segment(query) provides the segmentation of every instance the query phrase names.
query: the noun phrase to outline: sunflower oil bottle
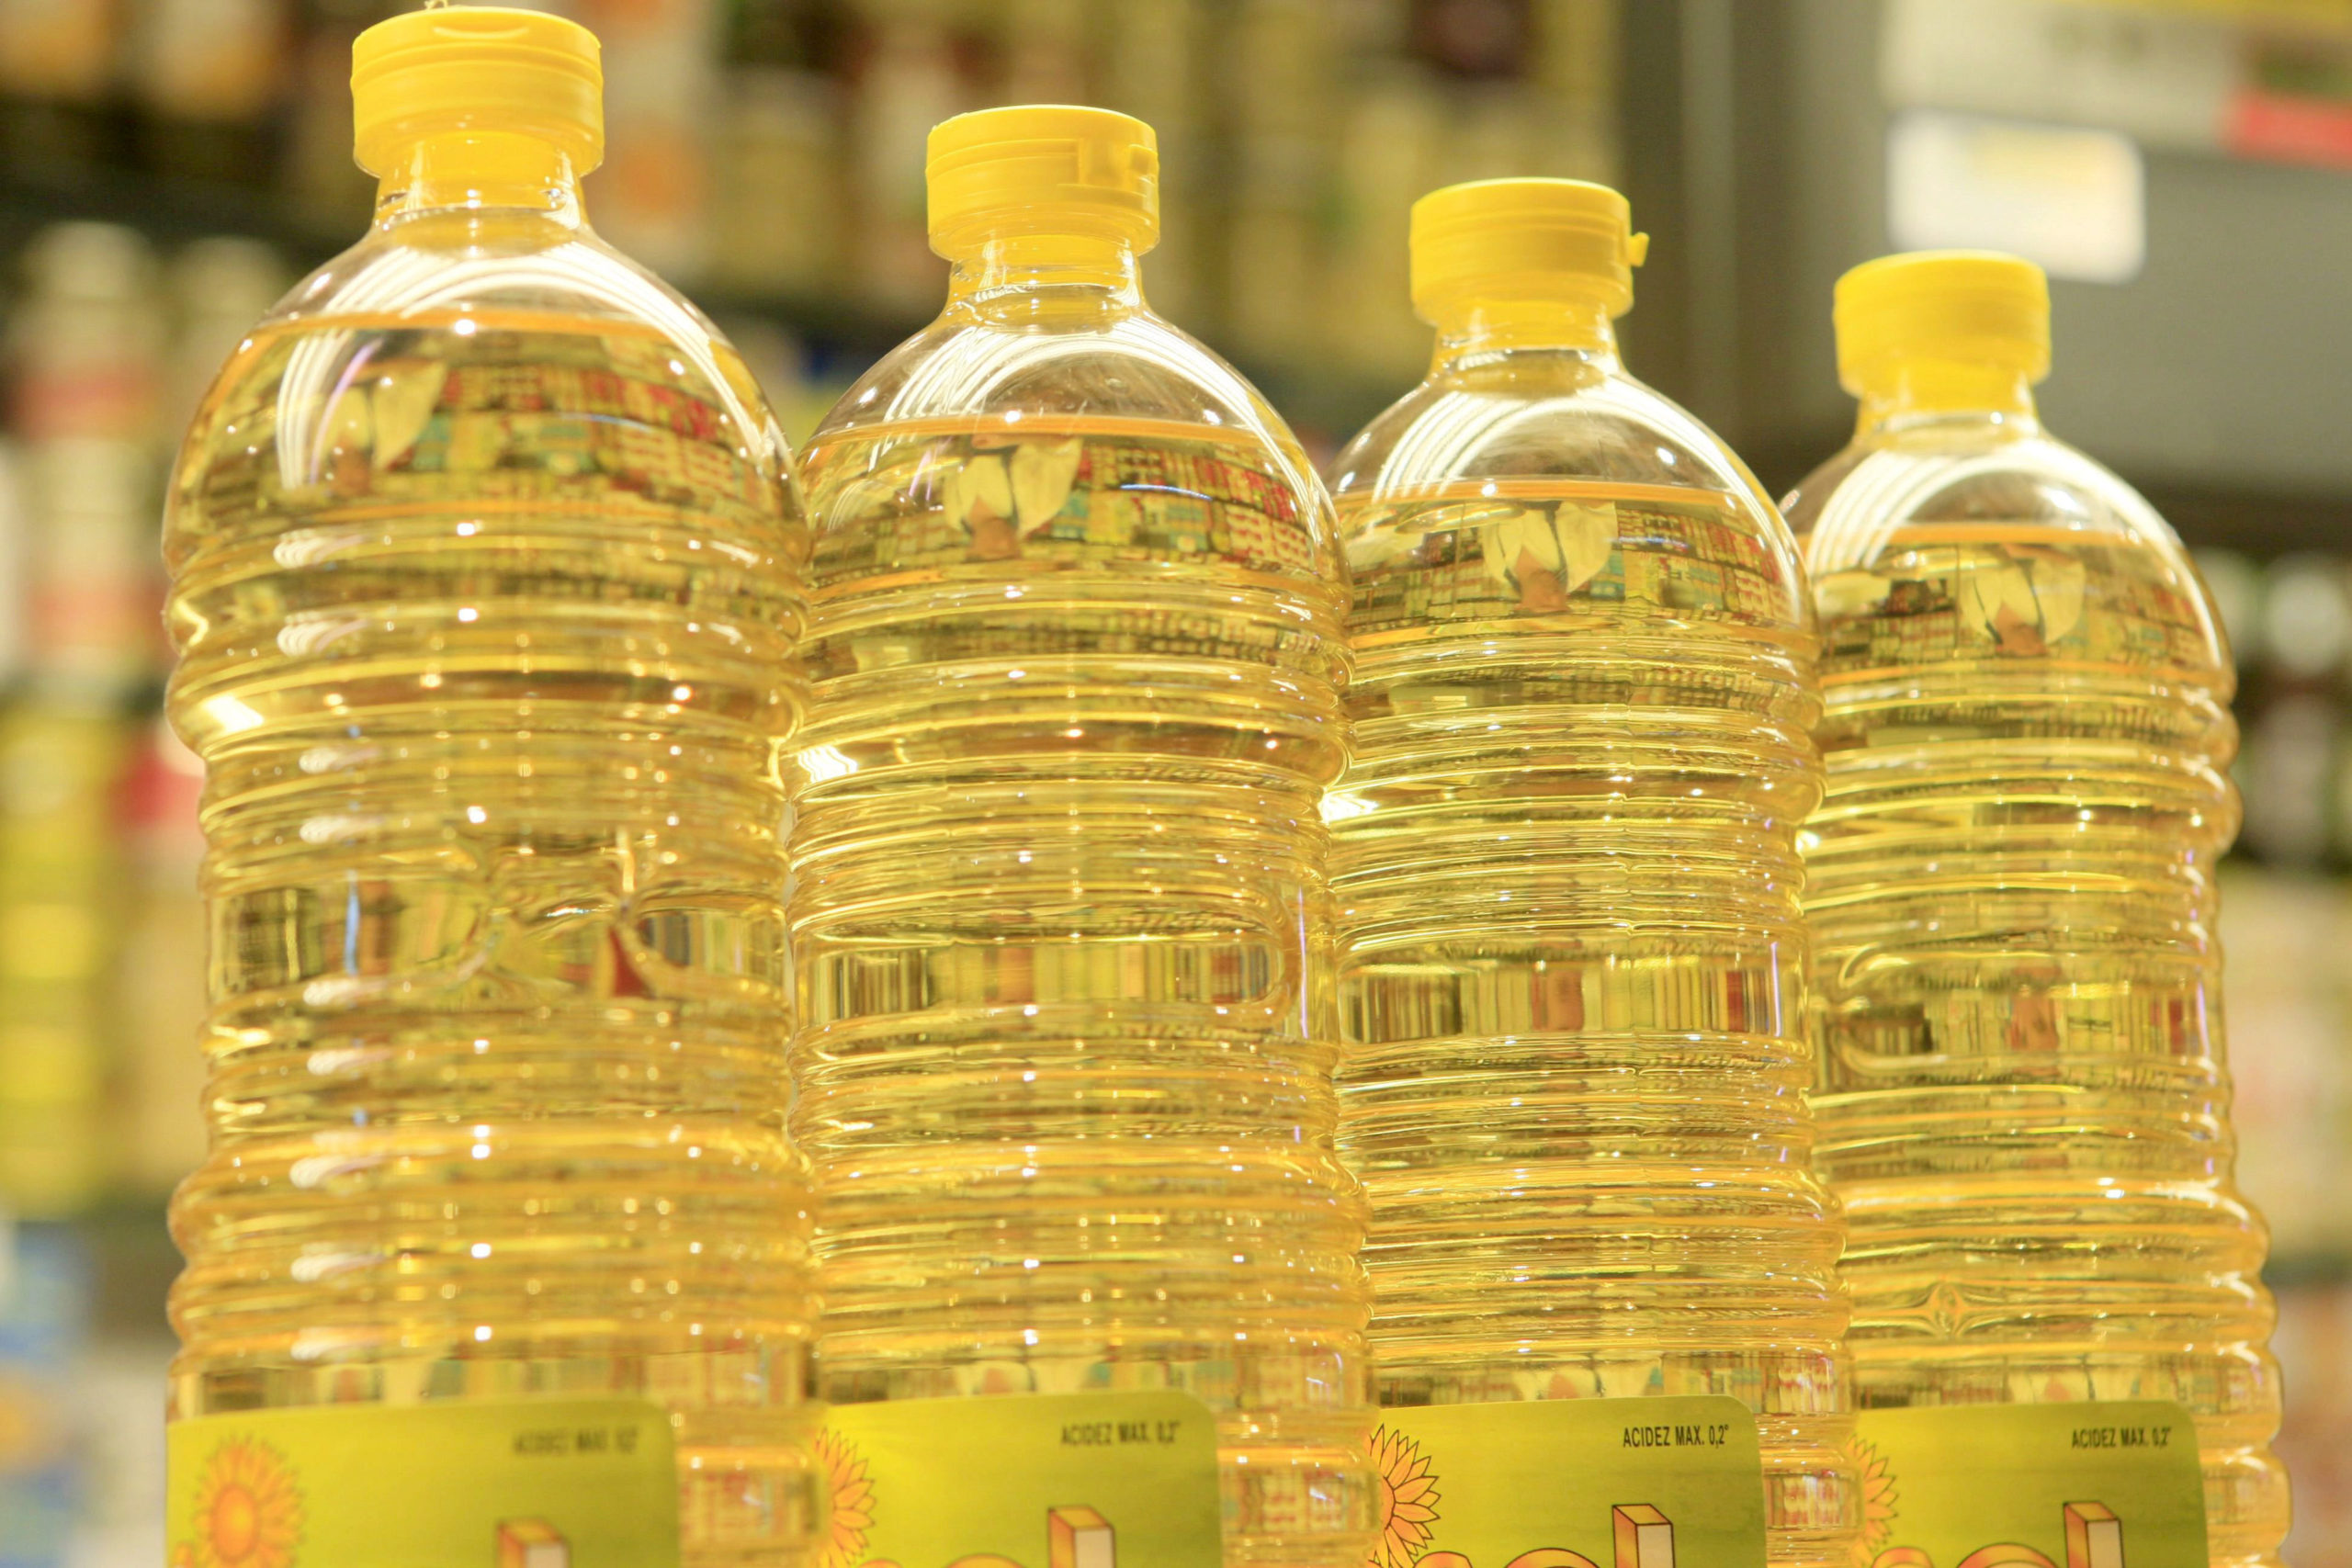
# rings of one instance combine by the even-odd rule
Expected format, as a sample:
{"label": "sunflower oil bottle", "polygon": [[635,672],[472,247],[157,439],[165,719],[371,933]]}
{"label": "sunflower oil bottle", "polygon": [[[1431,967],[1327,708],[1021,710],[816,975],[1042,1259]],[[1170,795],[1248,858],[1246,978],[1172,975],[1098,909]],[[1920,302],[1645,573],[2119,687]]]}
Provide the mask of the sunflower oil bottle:
{"label": "sunflower oil bottle", "polygon": [[821,1195],[822,1388],[832,1401],[1168,1388],[1197,1395],[1217,1416],[1227,1564],[1360,1564],[1370,1537],[1362,1197],[1332,1151],[1336,1035],[1318,798],[1343,763],[1344,598],[1328,500],[1293,436],[1244,379],[1146,306],[1136,268],[1158,231],[1156,143],[1148,126],[1102,109],[1027,107],[950,118],[929,139],[929,232],[954,269],[946,310],[848,392],[810,441],[809,716],[797,740],[791,927],[800,1005],[793,1053],[796,1137],[817,1164]]}
{"label": "sunflower oil bottle", "polygon": [[1385,1407],[1657,1394],[1730,1394],[1755,1413],[1765,1473],[1765,1526],[1774,1563],[1843,1563],[1852,1489],[1840,1449],[1849,1427],[1836,1211],[1812,1173],[1797,831],[1818,795],[1813,632],[1792,537],[1740,462],[1705,426],[1625,373],[1613,335],[1646,245],[1617,192],[1577,181],[1521,178],[1450,186],[1412,211],[1412,296],[1440,336],[1431,374],[1341,451],[1334,488],[1352,584],[1350,771],[1327,803],[1340,931],[1340,1149],[1367,1188],[1379,1398]]}
{"label": "sunflower oil bottle", "polygon": [[[811,1319],[804,1171],[784,1137],[783,792],[775,760],[799,708],[795,644],[806,536],[784,444],[735,352],[677,295],[597,240],[582,215],[578,182],[602,152],[596,39],[550,16],[488,7],[412,12],[370,28],[354,52],[357,159],[382,180],[371,232],[295,288],[240,344],[196,416],[169,496],[171,718],[206,766],[210,1156],[175,1195],[171,1221],[188,1264],[174,1292],[175,1421],[256,1421],[188,1450],[202,1475],[175,1475],[173,1533],[301,1527],[318,1554],[379,1482],[437,1505],[393,1511],[419,1530],[500,1477],[513,1456],[562,1458],[583,1479],[650,1444],[675,1456],[648,1482],[690,1565],[797,1564],[814,1520],[814,1477],[798,1435]],[[492,1434],[479,1473],[419,1472],[480,1438],[463,1406],[521,1400],[651,1401],[650,1435],[606,1410]],[[514,1551],[581,1537],[559,1514],[519,1508]],[[574,1482],[565,1506],[598,1508],[628,1469]],[[676,1543],[628,1538],[637,1562],[675,1561]],[[331,1450],[349,1456],[332,1483],[300,1467]]]}
{"label": "sunflower oil bottle", "polygon": [[2049,369],[2048,294],[2039,268],[2006,255],[1920,253],[1880,259],[1846,275],[1835,296],[1841,380],[1862,402],[1858,436],[1787,501],[1804,542],[1823,636],[1826,795],[1806,835],[1822,1047],[1820,1167],[1847,1208],[1858,1403],[1865,1408],[2085,1401],[2177,1400],[2196,1419],[2212,1563],[2274,1562],[2288,1523],[2286,1477],[2267,1446],[2280,1412],[2260,1223],[2233,1187],[2212,874],[2239,819],[2231,784],[2233,668],[2214,610],[2177,537],[2126,483],[2041,428],[2030,389]]}

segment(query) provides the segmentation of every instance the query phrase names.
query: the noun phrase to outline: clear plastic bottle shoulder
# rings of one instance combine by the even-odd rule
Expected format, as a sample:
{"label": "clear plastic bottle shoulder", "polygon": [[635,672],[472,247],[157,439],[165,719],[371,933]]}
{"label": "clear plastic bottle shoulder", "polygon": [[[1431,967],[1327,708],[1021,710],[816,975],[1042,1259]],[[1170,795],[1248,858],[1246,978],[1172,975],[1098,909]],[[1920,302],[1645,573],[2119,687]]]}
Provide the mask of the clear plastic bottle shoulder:
{"label": "clear plastic bottle shoulder", "polygon": [[1322,497],[1322,485],[1289,427],[1240,373],[1208,348],[1118,288],[1081,283],[1008,286],[956,299],[939,318],[883,357],[837,402],[812,441],[830,446],[910,425],[985,420],[1017,436],[1023,419],[1070,428],[1098,423],[1156,426],[1171,439],[1261,446],[1279,476],[1301,496]]}
{"label": "clear plastic bottle shoulder", "polygon": [[1377,417],[1343,449],[1333,466],[1335,499],[1352,521],[1348,540],[1351,570],[1405,542],[1376,537],[1409,523],[1416,501],[1458,502],[1552,493],[1566,484],[1644,494],[1697,491],[1761,548],[1759,579],[1774,584],[1767,620],[1801,632],[1810,628],[1794,537],[1746,464],[1701,421],[1602,355],[1579,350],[1516,349],[1464,359],[1434,374]]}
{"label": "clear plastic bottle shoulder", "polygon": [[[676,358],[672,376],[716,401],[740,440],[740,457],[773,483],[794,488],[785,438],[747,367],[710,320],[668,284],[604,242],[583,222],[560,213],[506,208],[453,209],[439,208],[376,223],[362,239],[305,276],[258,321],[223,368],[190,434],[189,456],[201,455],[211,434],[207,421],[224,391],[245,380],[271,345],[304,336],[317,340],[301,351],[312,387],[288,386],[280,409],[300,401],[322,410],[337,402],[359,359],[379,352],[368,340],[390,330],[440,329],[463,336],[501,331],[613,334]],[[320,477],[300,471],[302,463],[325,459],[335,444],[278,427],[279,468],[289,485]]]}
{"label": "clear plastic bottle shoulder", "polygon": [[2179,537],[2156,510],[2119,475],[2025,417],[1973,413],[1912,416],[1864,434],[1803,480],[1783,501],[1781,510],[1801,541],[1824,613],[1835,615],[1836,580],[1848,573],[1871,573],[1893,555],[1929,541],[1951,543],[1971,535],[2028,551],[2039,548],[2081,558],[2086,551],[2137,578],[2178,587],[2188,671],[2226,699],[2234,683],[2233,667],[2219,617]]}
{"label": "clear plastic bottle shoulder", "polygon": [[[780,430],[743,362],[712,323],[670,288],[603,243],[568,207],[438,208],[392,215],[300,283],[243,339],[206,394],[183,446],[167,503],[163,552],[178,587],[168,619],[184,659],[175,676],[187,738],[199,747],[253,722],[249,701],[210,702],[246,678],[243,635],[285,609],[247,580],[311,567],[359,548],[359,519],[424,548],[428,536],[456,528],[431,569],[433,593],[478,592],[462,563],[508,535],[456,515],[485,506],[543,555],[559,537],[581,555],[564,569],[639,574],[673,545],[741,586],[743,615],[788,637],[797,617],[797,577],[808,546],[797,479]],[[387,582],[379,590],[413,602],[427,589]],[[326,579],[311,576],[288,591],[305,601]],[[679,533],[648,547],[648,528]],[[338,592],[358,592],[347,563]]]}
{"label": "clear plastic bottle shoulder", "polygon": [[1467,479],[1567,476],[1665,486],[1744,490],[1761,498],[1760,487],[1737,457],[1707,427],[1670,400],[1595,354],[1571,349],[1505,349],[1466,359],[1433,374],[1372,421],[1342,451],[1335,466],[1334,493],[1448,483]]}

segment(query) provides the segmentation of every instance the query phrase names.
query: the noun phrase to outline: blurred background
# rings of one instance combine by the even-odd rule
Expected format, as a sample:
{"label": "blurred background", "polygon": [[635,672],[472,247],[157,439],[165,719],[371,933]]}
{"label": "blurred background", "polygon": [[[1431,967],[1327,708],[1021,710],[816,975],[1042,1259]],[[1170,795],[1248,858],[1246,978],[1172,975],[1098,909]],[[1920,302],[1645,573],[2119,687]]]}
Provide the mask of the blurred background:
{"label": "blurred background", "polygon": [[[1419,193],[1455,178],[1548,173],[1618,183],[1655,242],[1625,335],[1631,366],[1720,429],[1777,493],[1840,445],[1853,415],[1834,378],[1828,289],[1842,268],[1894,247],[1984,245],[2024,253],[2053,274],[2057,367],[2042,400],[2051,423],[2147,491],[2189,539],[2223,607],[2243,674],[2245,834],[2223,875],[2243,1182],[2272,1221],[2299,1568],[2352,1568],[2352,0],[567,0],[605,38],[611,157],[586,186],[594,225],[702,301],[747,351],[796,438],[867,363],[936,309],[945,274],[922,240],[922,141],[936,119],[993,102],[1069,100],[1125,107],[1157,126],[1164,152],[1167,239],[1146,265],[1155,301],[1253,375],[1323,455],[1418,376],[1430,344],[1406,306],[1406,210]],[[201,1150],[195,1023],[203,989],[195,764],[160,726],[158,499],[179,428],[250,320],[367,223],[373,188],[350,163],[349,43],[388,0],[0,0],[0,1568],[148,1568],[161,1561],[163,1299],[177,1261],[162,1222],[167,1190]]]}

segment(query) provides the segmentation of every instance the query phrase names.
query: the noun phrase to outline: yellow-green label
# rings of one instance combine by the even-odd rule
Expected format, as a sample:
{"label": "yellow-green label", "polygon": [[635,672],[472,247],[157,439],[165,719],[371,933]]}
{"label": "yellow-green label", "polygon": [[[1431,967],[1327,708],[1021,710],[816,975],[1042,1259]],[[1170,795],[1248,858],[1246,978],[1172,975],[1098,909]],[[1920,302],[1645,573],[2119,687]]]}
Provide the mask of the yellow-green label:
{"label": "yellow-green label", "polygon": [[1727,1396],[1678,1396],[1514,1402],[1385,1410],[1374,1443],[1383,1519],[1374,1560],[1382,1568],[1762,1568],[1766,1558],[1761,1465],[1754,1416]]}
{"label": "yellow-green label", "polygon": [[2176,1403],[2131,1402],[1988,1405],[1866,1411],[1859,1421],[1857,1450],[1864,1493],[1864,1529],[1858,1560],[1872,1568],[2207,1568],[2202,1488],[2195,1431],[2188,1413]]}
{"label": "yellow-green label", "polygon": [[1213,1568],[1220,1562],[1220,1501],[1215,1422],[1206,1406],[1187,1394],[1156,1392],[931,1399],[834,1406],[819,1440],[832,1490],[829,1543],[821,1568]]}
{"label": "yellow-green label", "polygon": [[679,1559],[678,1488],[669,1422],[659,1407],[639,1400],[600,1399],[305,1407],[188,1418],[168,1427],[167,1537],[170,1568],[676,1568]]}

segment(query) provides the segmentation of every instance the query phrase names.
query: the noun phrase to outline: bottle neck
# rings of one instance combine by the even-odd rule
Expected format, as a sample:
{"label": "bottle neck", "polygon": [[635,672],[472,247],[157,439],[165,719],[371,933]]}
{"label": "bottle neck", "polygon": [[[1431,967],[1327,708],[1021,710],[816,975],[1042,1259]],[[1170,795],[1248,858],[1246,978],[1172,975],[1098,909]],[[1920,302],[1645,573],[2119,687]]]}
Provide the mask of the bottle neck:
{"label": "bottle neck", "polygon": [[2030,375],[2014,365],[1986,362],[1921,359],[1884,367],[1862,390],[1857,433],[1861,435],[1919,420],[1970,416],[2030,428],[2039,423]]}
{"label": "bottle neck", "polygon": [[375,220],[379,226],[418,214],[469,209],[523,209],[570,227],[584,226],[578,172],[563,149],[541,137],[517,132],[468,131],[441,133],[419,140],[379,180]]}
{"label": "bottle neck", "polygon": [[1432,367],[1433,376],[1461,369],[1485,359],[1519,351],[1546,351],[1574,354],[1611,371],[1623,368],[1609,304],[1591,298],[1490,300],[1440,305],[1431,313],[1439,333]]}
{"label": "bottle neck", "polygon": [[1010,308],[1034,313],[1057,309],[1073,309],[1091,312],[1143,310],[1139,249],[1127,238],[1095,234],[1023,233],[985,236],[957,248],[953,259],[948,304],[951,310],[961,309],[992,314]]}

